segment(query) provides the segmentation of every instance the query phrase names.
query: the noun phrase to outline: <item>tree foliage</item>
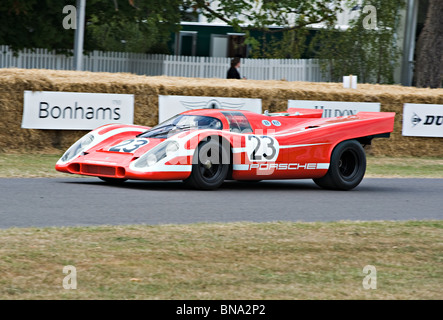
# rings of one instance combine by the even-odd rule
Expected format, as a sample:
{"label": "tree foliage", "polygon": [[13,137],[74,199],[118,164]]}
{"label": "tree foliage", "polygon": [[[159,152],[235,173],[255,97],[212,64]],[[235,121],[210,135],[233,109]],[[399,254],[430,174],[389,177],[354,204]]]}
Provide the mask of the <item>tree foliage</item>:
{"label": "tree foliage", "polygon": [[[85,50],[110,50],[143,52],[158,51],[164,51],[171,33],[179,29],[181,0],[86,0],[86,7]],[[25,48],[46,48],[51,50],[64,51],[73,48],[74,36],[74,29],[64,29],[62,23],[65,16],[62,9],[67,5],[76,5],[76,0],[3,0],[0,9],[0,16],[2,20],[0,31],[0,44],[7,44],[15,51]]]}
{"label": "tree foliage", "polygon": [[[126,1],[118,0],[96,0],[97,6],[92,7],[90,18],[87,25],[87,32],[94,44],[94,49],[113,51],[147,52],[164,53],[168,50],[166,44],[170,37],[171,33],[178,30],[180,19],[180,0],[132,0]],[[100,10],[98,7],[102,5],[107,2],[106,10]]]}
{"label": "tree foliage", "polygon": [[0,25],[0,44],[6,44],[16,50],[35,47],[53,49],[68,47],[69,43],[72,49],[74,33],[72,30],[64,30],[62,26],[62,18],[63,20],[62,8],[68,4],[72,5],[74,1],[67,1],[47,0],[43,1],[33,0],[3,0],[0,9],[1,24]]}
{"label": "tree foliage", "polygon": [[[188,6],[193,7],[207,17],[208,21],[218,19],[233,27],[237,31],[246,33],[246,44],[251,45],[251,57],[262,58],[300,58],[304,51],[307,32],[306,26],[320,23],[333,23],[336,19],[336,14],[342,10],[341,4],[350,0],[333,0],[329,1],[317,0],[308,1],[304,0],[264,0],[260,1],[254,0],[219,0],[215,1],[201,0],[184,0]],[[258,30],[261,35],[256,35]]]}
{"label": "tree foliage", "polygon": [[[215,1],[201,0],[187,0],[186,3],[198,9],[211,21],[215,19],[219,19],[239,30],[249,30],[253,29],[271,33],[297,29],[301,28],[310,24],[335,20],[336,13],[341,10],[340,4],[341,0],[322,1],[318,0],[307,1],[301,0],[264,0],[260,1],[254,0],[219,0]],[[279,26],[280,28],[276,30],[269,28],[272,26]]]}
{"label": "tree foliage", "polygon": [[376,10],[376,29],[368,28],[366,20],[369,16],[362,12],[357,18],[351,20],[347,30],[338,30],[330,23],[326,29],[320,31],[317,36],[311,44],[311,48],[323,62],[323,70],[328,73],[332,81],[341,81],[342,75],[357,75],[360,82],[385,83],[394,83],[394,70],[395,70],[400,52],[397,43],[397,33],[400,20],[399,11],[404,5],[405,0],[363,0],[361,7],[354,3],[347,10],[361,10],[367,5],[373,5]]}

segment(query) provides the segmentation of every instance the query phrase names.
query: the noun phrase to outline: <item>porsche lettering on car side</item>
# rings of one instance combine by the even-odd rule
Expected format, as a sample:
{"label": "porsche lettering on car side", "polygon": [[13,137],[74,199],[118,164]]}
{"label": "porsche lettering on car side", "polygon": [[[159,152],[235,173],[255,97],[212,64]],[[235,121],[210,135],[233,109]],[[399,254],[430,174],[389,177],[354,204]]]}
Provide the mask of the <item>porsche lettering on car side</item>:
{"label": "porsche lettering on car side", "polygon": [[395,113],[387,112],[360,112],[355,115],[327,118],[321,118],[323,110],[290,108],[285,112],[259,114],[247,111],[238,111],[219,109],[196,109],[183,112],[152,128],[135,125],[111,124],[100,127],[88,133],[72,145],[64,154],[56,164],[56,170],[67,173],[94,176],[111,183],[120,183],[129,179],[148,180],[181,180],[197,189],[216,189],[226,180],[307,179],[313,179],[316,184],[325,189],[349,190],[357,187],[365,175],[366,165],[365,145],[370,145],[374,138],[388,137],[393,130]]}

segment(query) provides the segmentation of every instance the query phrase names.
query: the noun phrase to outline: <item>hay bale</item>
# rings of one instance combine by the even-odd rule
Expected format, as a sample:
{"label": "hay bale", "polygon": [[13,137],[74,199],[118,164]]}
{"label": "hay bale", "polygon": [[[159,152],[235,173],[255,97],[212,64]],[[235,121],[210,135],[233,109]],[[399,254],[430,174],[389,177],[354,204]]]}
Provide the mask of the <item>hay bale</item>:
{"label": "hay bale", "polygon": [[397,156],[420,156],[443,157],[443,138],[402,137],[401,132],[403,103],[443,104],[443,89],[433,89],[406,87],[395,85],[381,85],[359,84],[357,90],[343,88],[341,83],[328,83],[294,82],[271,80],[246,80],[212,79],[157,76],[153,77],[122,73],[85,72],[11,68],[0,70],[0,107],[1,117],[0,151],[35,152],[48,147],[63,151],[86,132],[84,131],[54,130],[39,130],[21,129],[23,105],[23,94],[24,90],[134,94],[135,100],[134,123],[149,126],[157,125],[158,113],[158,95],[181,95],[237,97],[262,99],[263,110],[278,112],[287,110],[287,100],[300,100],[380,102],[382,112],[396,112],[394,131],[390,139],[376,139],[369,152],[376,155]]}

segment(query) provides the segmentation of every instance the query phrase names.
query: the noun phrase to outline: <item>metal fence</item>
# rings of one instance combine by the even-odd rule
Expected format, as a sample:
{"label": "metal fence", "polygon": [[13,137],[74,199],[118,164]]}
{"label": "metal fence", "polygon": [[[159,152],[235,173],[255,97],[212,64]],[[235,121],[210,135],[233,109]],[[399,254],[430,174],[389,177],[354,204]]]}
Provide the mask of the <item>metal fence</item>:
{"label": "metal fence", "polygon": [[[226,78],[230,62],[230,58],[210,57],[181,56],[158,54],[148,54],[121,52],[109,52],[93,51],[83,57],[83,69],[87,71],[102,72],[123,72],[153,76],[161,75],[187,77],[212,78]],[[328,81],[321,71],[319,61],[315,59],[253,59],[245,58],[241,62],[240,73],[248,79],[265,80],[309,81],[313,82]],[[66,70],[73,70],[74,57],[56,53],[43,49],[28,49],[20,51],[16,57],[8,46],[0,46],[0,68],[28,68]]]}

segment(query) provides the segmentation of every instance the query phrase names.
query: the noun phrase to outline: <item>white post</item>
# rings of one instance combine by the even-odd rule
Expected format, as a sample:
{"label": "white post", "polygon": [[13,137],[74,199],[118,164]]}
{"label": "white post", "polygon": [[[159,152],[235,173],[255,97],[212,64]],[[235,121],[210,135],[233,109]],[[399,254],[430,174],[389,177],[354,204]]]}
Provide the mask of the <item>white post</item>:
{"label": "white post", "polygon": [[418,0],[407,0],[407,11],[405,25],[404,41],[403,52],[403,56],[401,64],[401,84],[405,86],[412,86],[413,70],[414,57],[415,43],[415,38],[417,21],[418,9]]}
{"label": "white post", "polygon": [[274,61],[275,63],[274,59],[270,59],[269,61],[268,59],[268,65],[267,63],[268,71],[268,80],[274,80]]}
{"label": "white post", "polygon": [[74,69],[80,71],[82,70],[83,51],[84,33],[85,14],[86,0],[77,0],[77,27],[75,31],[74,48]]}
{"label": "white post", "polygon": [[167,55],[163,61],[163,70],[162,75],[168,76],[169,75],[168,72],[169,74],[168,65],[168,57]]}

